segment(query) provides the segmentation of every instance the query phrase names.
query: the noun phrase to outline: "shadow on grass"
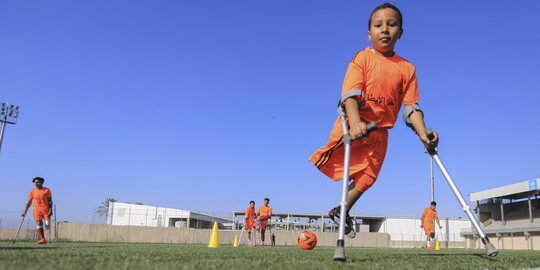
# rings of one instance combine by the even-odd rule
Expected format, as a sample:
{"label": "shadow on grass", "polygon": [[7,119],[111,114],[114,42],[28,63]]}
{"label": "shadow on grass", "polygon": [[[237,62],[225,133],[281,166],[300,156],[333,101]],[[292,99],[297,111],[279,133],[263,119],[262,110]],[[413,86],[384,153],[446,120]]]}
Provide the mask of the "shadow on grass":
{"label": "shadow on grass", "polygon": [[482,254],[478,254],[464,253],[454,253],[450,254],[418,254],[415,256],[425,256],[429,257],[446,256],[450,256],[448,257],[455,256],[469,256],[486,257],[487,259],[487,256]]}
{"label": "shadow on grass", "polygon": [[[415,256],[432,257],[477,257],[485,259],[492,261],[496,261],[498,260],[494,257],[490,257],[483,254],[460,253],[459,253],[455,253],[451,254],[415,254]],[[347,262],[352,263],[360,263],[364,262],[377,261],[381,259],[382,258],[347,258]],[[390,256],[397,258],[401,257],[406,258],[407,258],[411,255],[395,254]]]}
{"label": "shadow on grass", "polygon": [[13,246],[15,247],[3,246],[5,247],[0,247],[0,250],[29,250],[46,249],[56,249],[60,247],[43,246],[35,247],[27,247]]}

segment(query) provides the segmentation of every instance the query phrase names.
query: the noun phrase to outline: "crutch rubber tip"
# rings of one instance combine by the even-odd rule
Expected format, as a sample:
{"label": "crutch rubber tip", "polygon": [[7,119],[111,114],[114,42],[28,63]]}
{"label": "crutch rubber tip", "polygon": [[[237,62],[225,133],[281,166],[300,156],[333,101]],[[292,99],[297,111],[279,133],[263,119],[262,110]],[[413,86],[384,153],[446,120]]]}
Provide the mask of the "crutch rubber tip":
{"label": "crutch rubber tip", "polygon": [[335,251],[335,253],[333,259],[335,261],[339,261],[343,262],[346,261],[345,253],[344,251],[344,247],[342,246],[338,246]]}
{"label": "crutch rubber tip", "polygon": [[498,251],[494,246],[492,243],[488,242],[485,246],[486,250],[486,255],[490,257],[494,257],[498,255]]}

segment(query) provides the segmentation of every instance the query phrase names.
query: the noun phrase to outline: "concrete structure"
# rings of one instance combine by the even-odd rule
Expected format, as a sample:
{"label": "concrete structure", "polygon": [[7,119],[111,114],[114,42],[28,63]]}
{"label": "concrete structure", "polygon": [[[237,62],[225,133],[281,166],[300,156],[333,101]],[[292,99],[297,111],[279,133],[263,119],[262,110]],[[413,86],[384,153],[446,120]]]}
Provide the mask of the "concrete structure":
{"label": "concrete structure", "polygon": [[[213,230],[209,229],[178,228],[170,227],[126,226],[114,226],[106,224],[88,224],[66,223],[58,223],[57,234],[52,241],[101,242],[140,243],[168,243],[191,244],[200,244],[204,245],[208,244]],[[346,240],[346,246],[358,247],[389,248],[389,238],[388,234],[380,233],[359,233],[356,238]],[[240,238],[240,245],[246,245],[247,239],[246,234],[239,231],[231,230],[219,230],[219,240],[221,245],[233,245],[235,236]],[[299,232],[297,231],[282,231],[275,231],[276,245],[281,246],[295,246]],[[317,247],[325,246],[334,247],[337,240],[337,233],[324,232],[326,233],[317,233]],[[21,231],[19,240],[24,241],[36,241],[37,237],[34,229],[29,230],[25,228]],[[16,228],[10,229],[0,229],[0,240],[12,240],[15,232]]]}
{"label": "concrete structure", "polygon": [[[186,210],[117,202],[110,202],[107,224],[118,226],[174,227],[179,228],[211,229],[214,221],[218,221],[220,229],[238,231],[243,229],[244,212],[234,211],[232,220],[194,212]],[[352,216],[355,221],[356,231],[367,235],[371,233],[388,235],[388,247],[422,247],[425,243],[425,236],[420,227],[420,217],[414,217],[356,216]],[[303,230],[311,230],[324,235],[335,235],[338,229],[337,225],[326,215],[299,213],[279,213],[274,213],[270,221],[272,231],[276,236],[289,235],[287,231],[294,235]],[[461,234],[462,230],[470,230],[471,226],[469,220],[457,218],[440,218],[443,231],[437,233],[438,239],[443,240],[442,247],[465,247],[465,239]],[[353,244],[359,246],[379,246],[379,244],[369,244],[357,242]],[[284,242],[285,246],[290,243]]]}
{"label": "concrete structure", "polygon": [[[356,223],[356,232],[384,233],[390,235],[390,247],[419,247],[425,244],[425,235],[420,226],[420,217],[395,217],[373,216],[352,216]],[[338,227],[334,222],[329,219],[328,215],[309,214],[301,213],[273,213],[270,223],[273,229],[278,231],[283,230],[287,231],[310,230],[317,232],[337,232]],[[444,247],[465,247],[465,239],[461,234],[461,230],[471,228],[470,220],[458,218],[440,218],[443,231],[438,234],[438,238],[442,238]],[[233,214],[234,229],[243,229],[244,216],[244,212],[236,211]]]}
{"label": "concrete structure", "polygon": [[199,213],[197,213],[186,210],[177,209],[135,204],[116,202],[109,202],[109,211],[107,217],[107,224],[119,226],[137,226],[160,227],[175,227],[186,228],[207,229],[211,229],[214,221],[218,222],[220,228],[225,228],[225,224],[231,224],[230,220]]}
{"label": "concrete structure", "polygon": [[[492,243],[499,249],[523,249],[540,250],[540,201],[538,197],[540,193],[540,178],[520,182],[513,184],[477,192],[470,194],[470,201],[474,204],[478,219],[486,234],[490,238]],[[468,239],[468,246],[474,248],[481,246],[475,230],[466,230],[461,233]]]}

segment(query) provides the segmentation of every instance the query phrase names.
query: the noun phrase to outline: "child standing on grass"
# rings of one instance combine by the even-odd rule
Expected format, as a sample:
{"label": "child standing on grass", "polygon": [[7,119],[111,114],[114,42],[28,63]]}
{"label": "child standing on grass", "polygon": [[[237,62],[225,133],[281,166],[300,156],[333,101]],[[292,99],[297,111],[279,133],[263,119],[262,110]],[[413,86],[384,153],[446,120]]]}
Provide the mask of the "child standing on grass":
{"label": "child standing on grass", "polygon": [[251,238],[251,233],[253,229],[258,229],[258,227],[255,218],[256,220],[255,213],[255,203],[254,201],[250,201],[248,208],[246,208],[245,213],[245,224],[244,222],[246,233],[247,231],[248,239],[248,247],[253,247],[253,244]]}
{"label": "child standing on grass", "polygon": [[35,177],[32,181],[36,186],[29,192],[28,199],[27,203],[24,210],[21,215],[23,217],[25,216],[29,208],[33,205],[33,214],[36,225],[39,238],[38,244],[45,244],[46,240],[44,235],[43,220],[45,221],[45,229],[49,230],[50,222],[50,218],[52,215],[52,195],[51,190],[43,186],[44,178],[40,177]]}
{"label": "child standing on grass", "polygon": [[[394,48],[403,33],[403,18],[399,9],[391,4],[385,3],[373,9],[368,22],[368,36],[371,46],[357,53],[349,64],[342,87],[342,96],[347,95],[351,90],[358,89],[364,93],[362,97],[357,96],[346,99],[343,103],[346,113],[350,136],[354,139],[360,138],[367,133],[366,123],[375,122],[378,127],[367,138],[353,141],[351,146],[350,175],[351,182],[347,196],[347,213],[345,233],[353,238],[355,234],[348,212],[364,192],[368,190],[375,182],[383,163],[387,149],[388,137],[388,129],[394,127],[402,102],[405,106],[404,118],[418,134],[419,138],[427,147],[434,148],[438,142],[438,135],[434,132],[434,138],[430,140],[426,135],[426,130],[423,114],[418,105],[419,100],[417,80],[414,65],[395,53]],[[311,155],[310,160],[320,171],[335,181],[343,179],[344,144],[342,139],[343,133],[339,117],[335,122],[328,143]],[[329,217],[339,224],[340,206],[329,210]]]}
{"label": "child standing on grass", "polygon": [[438,216],[436,209],[437,202],[433,201],[430,203],[430,207],[424,209],[421,219],[421,223],[420,227],[423,228],[426,235],[426,248],[431,250],[432,249],[431,245],[431,241],[435,236],[434,222],[435,220],[439,228],[439,230],[442,229]]}
{"label": "child standing on grass", "polygon": [[265,239],[265,233],[269,223],[269,219],[271,218],[272,214],[272,209],[269,205],[269,198],[265,198],[263,202],[263,206],[259,207],[257,214],[258,215],[257,222],[259,222],[261,239],[261,247],[265,247],[266,246]]}

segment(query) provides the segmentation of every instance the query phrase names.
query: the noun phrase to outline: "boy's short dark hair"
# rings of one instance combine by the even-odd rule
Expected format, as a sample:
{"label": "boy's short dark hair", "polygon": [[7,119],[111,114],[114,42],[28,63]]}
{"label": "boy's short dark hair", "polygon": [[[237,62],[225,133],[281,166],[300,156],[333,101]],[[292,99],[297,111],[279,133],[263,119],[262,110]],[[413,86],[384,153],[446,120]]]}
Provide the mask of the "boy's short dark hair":
{"label": "boy's short dark hair", "polygon": [[35,177],[32,179],[32,183],[35,183],[36,180],[42,182],[40,183],[44,183],[45,179],[44,181],[44,178],[40,177]]}
{"label": "boy's short dark hair", "polygon": [[252,200],[248,203],[252,204],[251,203],[255,204],[255,201]]}
{"label": "boy's short dark hair", "polygon": [[369,17],[368,26],[368,31],[370,28],[371,22],[371,18],[376,11],[387,8],[390,8],[397,12],[397,13],[399,17],[398,19],[399,19],[400,28],[403,28],[403,17],[401,11],[395,6],[389,3],[383,3],[375,8],[371,13]]}
{"label": "boy's short dark hair", "polygon": [[429,204],[436,206],[438,204],[434,201],[433,201]]}
{"label": "boy's short dark hair", "polygon": [[269,198],[264,198],[264,201],[268,201],[269,202],[270,201]]}

